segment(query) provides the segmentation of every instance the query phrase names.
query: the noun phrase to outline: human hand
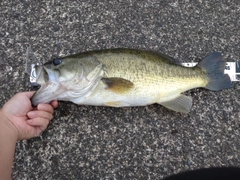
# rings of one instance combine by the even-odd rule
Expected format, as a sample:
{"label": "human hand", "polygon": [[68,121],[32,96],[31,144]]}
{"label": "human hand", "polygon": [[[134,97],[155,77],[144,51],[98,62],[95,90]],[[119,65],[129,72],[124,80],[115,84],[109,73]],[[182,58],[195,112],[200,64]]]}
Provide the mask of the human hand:
{"label": "human hand", "polygon": [[40,133],[46,129],[49,123],[49,122],[53,117],[52,113],[53,115],[54,107],[55,109],[58,105],[58,101],[53,101],[49,104],[40,104],[36,107],[32,107],[30,99],[34,93],[35,92],[20,92],[22,93],[18,93],[9,100],[0,110],[0,121],[4,121],[14,129],[16,134],[17,140],[29,139],[30,138],[35,137],[40,135]]}

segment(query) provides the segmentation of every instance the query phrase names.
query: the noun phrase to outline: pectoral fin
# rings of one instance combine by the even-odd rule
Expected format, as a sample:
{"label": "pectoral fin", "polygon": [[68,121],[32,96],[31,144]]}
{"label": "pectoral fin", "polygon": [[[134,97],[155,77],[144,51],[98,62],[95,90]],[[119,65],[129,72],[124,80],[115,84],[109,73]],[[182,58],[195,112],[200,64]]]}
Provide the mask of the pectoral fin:
{"label": "pectoral fin", "polygon": [[159,103],[160,104],[169,109],[173,110],[177,112],[188,113],[190,110],[192,106],[192,98],[181,94],[181,95],[176,98],[172,100],[167,102]]}
{"label": "pectoral fin", "polygon": [[111,91],[115,93],[119,93],[119,94],[128,92],[132,87],[133,89],[133,85],[134,85],[131,81],[121,78],[115,77],[111,77],[113,78],[103,78],[101,79],[103,83],[105,83],[107,85],[106,89]]}

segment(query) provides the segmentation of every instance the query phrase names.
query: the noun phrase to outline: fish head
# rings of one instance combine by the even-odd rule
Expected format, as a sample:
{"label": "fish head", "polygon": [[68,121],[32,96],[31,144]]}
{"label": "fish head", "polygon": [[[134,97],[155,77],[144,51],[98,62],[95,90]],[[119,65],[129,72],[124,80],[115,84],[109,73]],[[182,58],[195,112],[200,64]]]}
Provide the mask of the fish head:
{"label": "fish head", "polygon": [[93,57],[89,56],[90,57],[83,57],[79,58],[77,57],[73,57],[57,58],[52,61],[47,62],[42,65],[36,65],[35,68],[36,78],[36,82],[41,86],[39,90],[34,94],[31,100],[34,107],[41,103],[48,103],[53,100],[57,100],[70,101],[75,98],[85,97],[83,96],[90,91],[89,90],[93,88],[97,81],[103,73],[102,64],[98,60]]}

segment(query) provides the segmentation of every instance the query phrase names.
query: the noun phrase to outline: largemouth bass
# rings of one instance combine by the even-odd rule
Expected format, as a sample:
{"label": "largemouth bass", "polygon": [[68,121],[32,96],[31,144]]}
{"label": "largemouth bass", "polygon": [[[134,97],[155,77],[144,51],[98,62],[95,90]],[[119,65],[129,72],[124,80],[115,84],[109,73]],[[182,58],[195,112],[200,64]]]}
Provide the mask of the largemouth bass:
{"label": "largemouth bass", "polygon": [[140,50],[126,49],[113,49],[109,50],[101,50],[81,53],[55,59],[44,64],[36,67],[37,83],[42,86],[34,95],[31,100],[34,107],[41,103],[47,103],[53,100],[70,101],[74,103],[83,105],[106,106],[118,107],[137,106],[143,106],[156,103],[174,111],[186,113],[190,111],[192,104],[192,98],[182,94],[181,93],[194,88],[202,87],[210,90],[217,91],[231,87],[231,82],[228,74],[223,74],[225,66],[225,61],[223,61],[220,53],[214,52],[206,57],[195,66],[191,68],[182,66],[177,60],[162,54],[154,52]]}

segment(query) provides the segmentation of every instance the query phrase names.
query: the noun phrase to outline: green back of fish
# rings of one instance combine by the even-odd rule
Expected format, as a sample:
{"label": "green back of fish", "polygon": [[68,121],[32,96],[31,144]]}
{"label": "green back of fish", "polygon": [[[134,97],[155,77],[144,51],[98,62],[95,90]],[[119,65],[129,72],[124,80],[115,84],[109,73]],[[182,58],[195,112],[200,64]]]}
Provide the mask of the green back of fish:
{"label": "green back of fish", "polygon": [[107,76],[112,77],[119,77],[134,81],[146,78],[158,78],[158,80],[163,79],[174,79],[178,80],[188,78],[199,78],[204,79],[206,77],[199,67],[194,68],[188,68],[181,66],[179,62],[172,58],[160,53],[149,51],[138,50],[128,49],[111,49],[109,50],[105,50],[91,51],[70,56],[66,57],[67,58],[78,60],[85,57],[93,56],[103,64],[104,69],[106,72]]}

